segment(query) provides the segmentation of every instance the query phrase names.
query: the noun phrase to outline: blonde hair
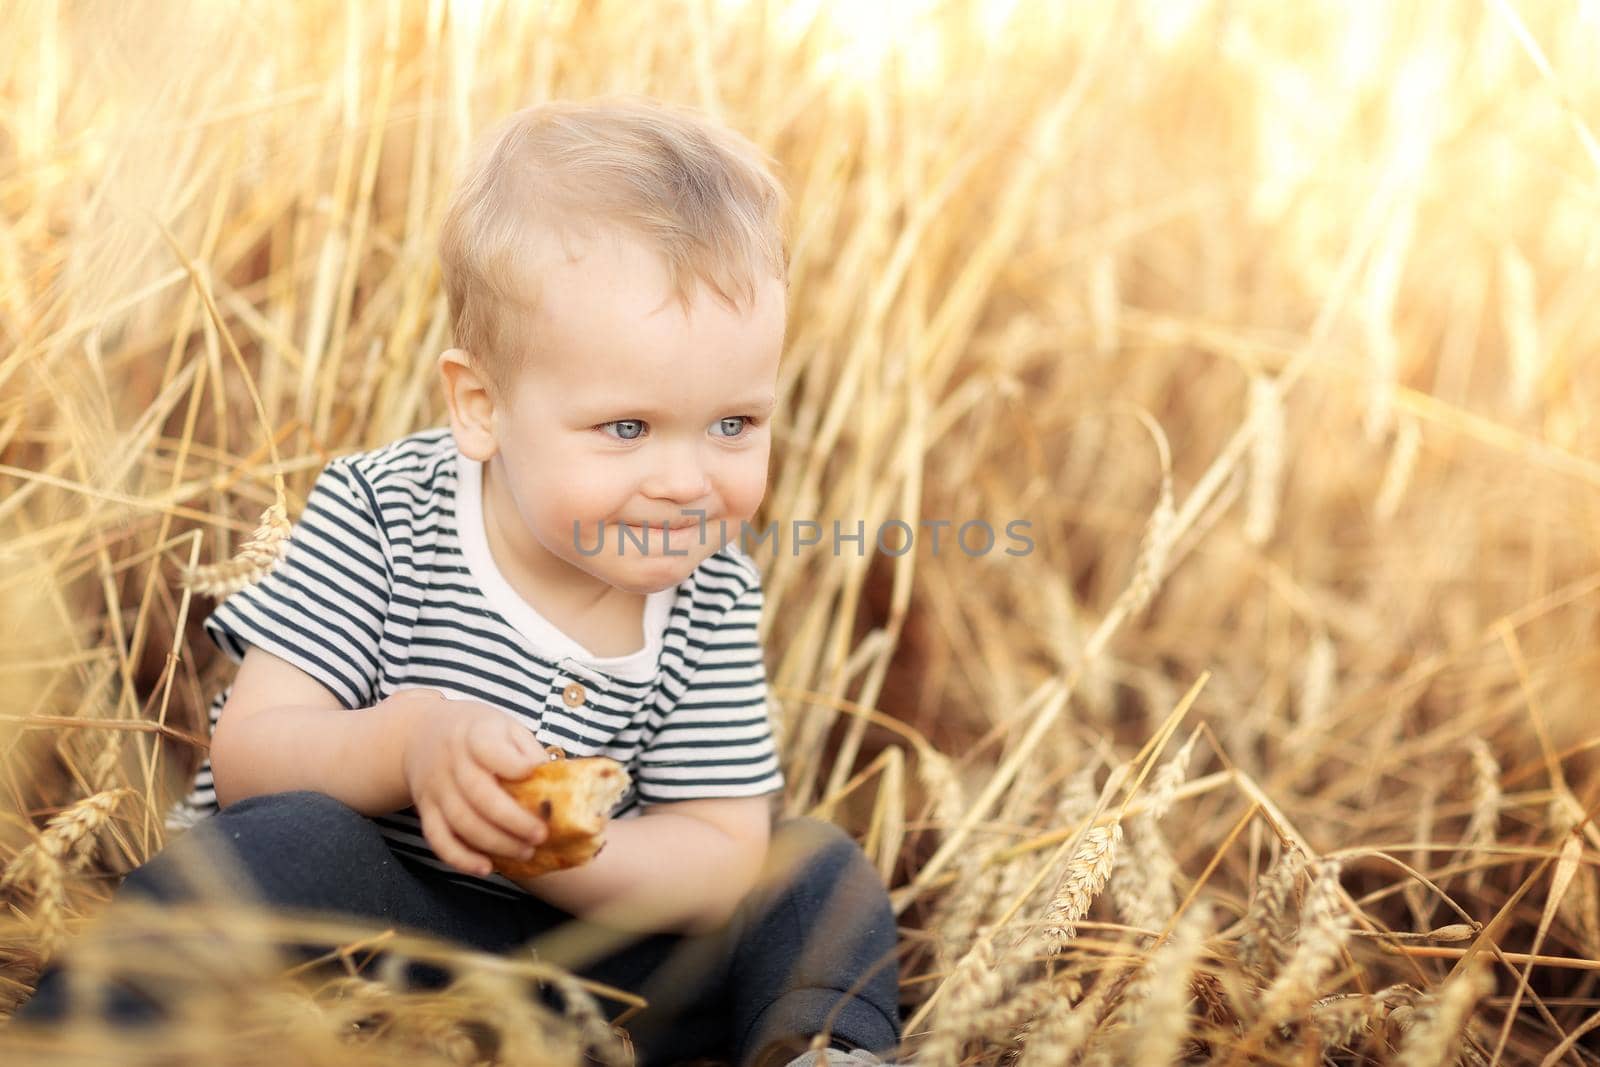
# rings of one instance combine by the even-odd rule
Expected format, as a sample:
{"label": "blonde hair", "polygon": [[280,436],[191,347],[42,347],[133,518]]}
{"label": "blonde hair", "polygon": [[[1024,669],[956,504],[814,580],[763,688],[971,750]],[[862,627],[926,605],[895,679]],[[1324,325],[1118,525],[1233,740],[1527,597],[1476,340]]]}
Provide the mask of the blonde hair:
{"label": "blonde hair", "polygon": [[440,236],[440,264],[454,341],[497,388],[506,388],[520,358],[538,346],[529,332],[542,299],[538,276],[529,267],[549,238],[607,230],[633,237],[662,254],[672,295],[687,309],[700,283],[738,312],[752,306],[762,276],[788,281],[788,256],[784,233],[789,200],[774,172],[778,166],[749,140],[701,112],[641,96],[623,95],[580,101],[553,101],[518,110],[495,125],[480,141],[450,199]]}

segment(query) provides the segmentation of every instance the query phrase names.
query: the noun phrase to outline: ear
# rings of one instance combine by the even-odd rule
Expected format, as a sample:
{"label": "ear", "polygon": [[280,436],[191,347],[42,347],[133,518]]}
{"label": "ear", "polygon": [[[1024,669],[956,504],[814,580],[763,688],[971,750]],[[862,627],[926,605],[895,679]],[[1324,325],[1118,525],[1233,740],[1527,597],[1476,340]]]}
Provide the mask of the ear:
{"label": "ear", "polygon": [[460,452],[470,459],[486,462],[499,450],[495,431],[496,400],[488,382],[478,368],[474,367],[466,350],[451,348],[438,357],[437,363],[450,415],[451,429]]}

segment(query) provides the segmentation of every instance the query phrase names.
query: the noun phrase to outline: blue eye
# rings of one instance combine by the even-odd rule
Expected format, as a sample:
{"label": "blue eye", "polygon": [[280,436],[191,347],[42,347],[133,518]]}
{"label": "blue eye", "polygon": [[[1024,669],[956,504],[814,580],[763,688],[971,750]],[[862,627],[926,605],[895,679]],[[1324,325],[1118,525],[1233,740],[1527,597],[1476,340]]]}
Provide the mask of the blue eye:
{"label": "blue eye", "polygon": [[645,425],[641,420],[618,420],[603,424],[600,428],[609,434],[622,440],[635,440],[644,433]]}
{"label": "blue eye", "polygon": [[732,438],[740,435],[750,421],[748,417],[739,416],[720,419],[715,425],[722,432],[718,435]]}

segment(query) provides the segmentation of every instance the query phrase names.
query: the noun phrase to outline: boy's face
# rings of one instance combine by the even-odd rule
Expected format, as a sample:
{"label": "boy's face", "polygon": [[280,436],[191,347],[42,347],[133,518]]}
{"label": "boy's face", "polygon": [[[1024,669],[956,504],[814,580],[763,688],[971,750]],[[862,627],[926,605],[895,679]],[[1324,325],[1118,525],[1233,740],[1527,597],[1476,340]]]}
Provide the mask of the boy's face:
{"label": "boy's face", "polygon": [[[628,237],[607,237],[578,244],[575,262],[556,249],[544,263],[538,353],[527,359],[493,417],[495,456],[486,468],[485,499],[509,550],[528,575],[580,587],[595,580],[632,593],[647,593],[675,585],[737,533],[764,498],[778,367],[787,317],[784,287],[777,278],[762,279],[754,306],[738,314],[700,286],[687,314],[668,294],[666,269],[657,254]],[[662,525],[678,528],[664,545]],[[705,512],[703,532],[693,511]]]}

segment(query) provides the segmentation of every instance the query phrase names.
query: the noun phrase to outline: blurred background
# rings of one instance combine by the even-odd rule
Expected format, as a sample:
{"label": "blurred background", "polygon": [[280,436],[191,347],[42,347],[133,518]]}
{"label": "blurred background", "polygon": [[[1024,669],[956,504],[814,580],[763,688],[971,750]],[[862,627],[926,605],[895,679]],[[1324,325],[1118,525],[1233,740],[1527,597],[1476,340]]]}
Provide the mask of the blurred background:
{"label": "blurred background", "polygon": [[[0,735],[4,745],[0,999],[11,1005],[166,835],[162,821],[204,755],[206,704],[229,670],[198,630],[212,600],[184,591],[180,567],[229,559],[246,542],[282,478],[292,519],[326,460],[444,420],[431,366],[450,339],[434,249],[446,194],[473,138],[507,111],[550,98],[635,92],[705,108],[773,154],[793,198],[791,304],[765,520],[1030,522],[1031,553],[803,551],[761,549],[773,718],[783,740],[788,810],[832,817],[864,842],[901,912],[907,1048],[923,1062],[1595,1062],[1600,936],[1597,741],[1600,412],[1600,5],[1588,0],[1123,0],[498,2],[23,3],[0,8]],[[421,1026],[336,1046],[325,995],[285,1003],[282,976],[265,972],[227,1008],[276,1021],[306,1063],[326,1054],[474,1063],[459,1041]],[[218,1028],[213,1063],[243,1054]]]}

